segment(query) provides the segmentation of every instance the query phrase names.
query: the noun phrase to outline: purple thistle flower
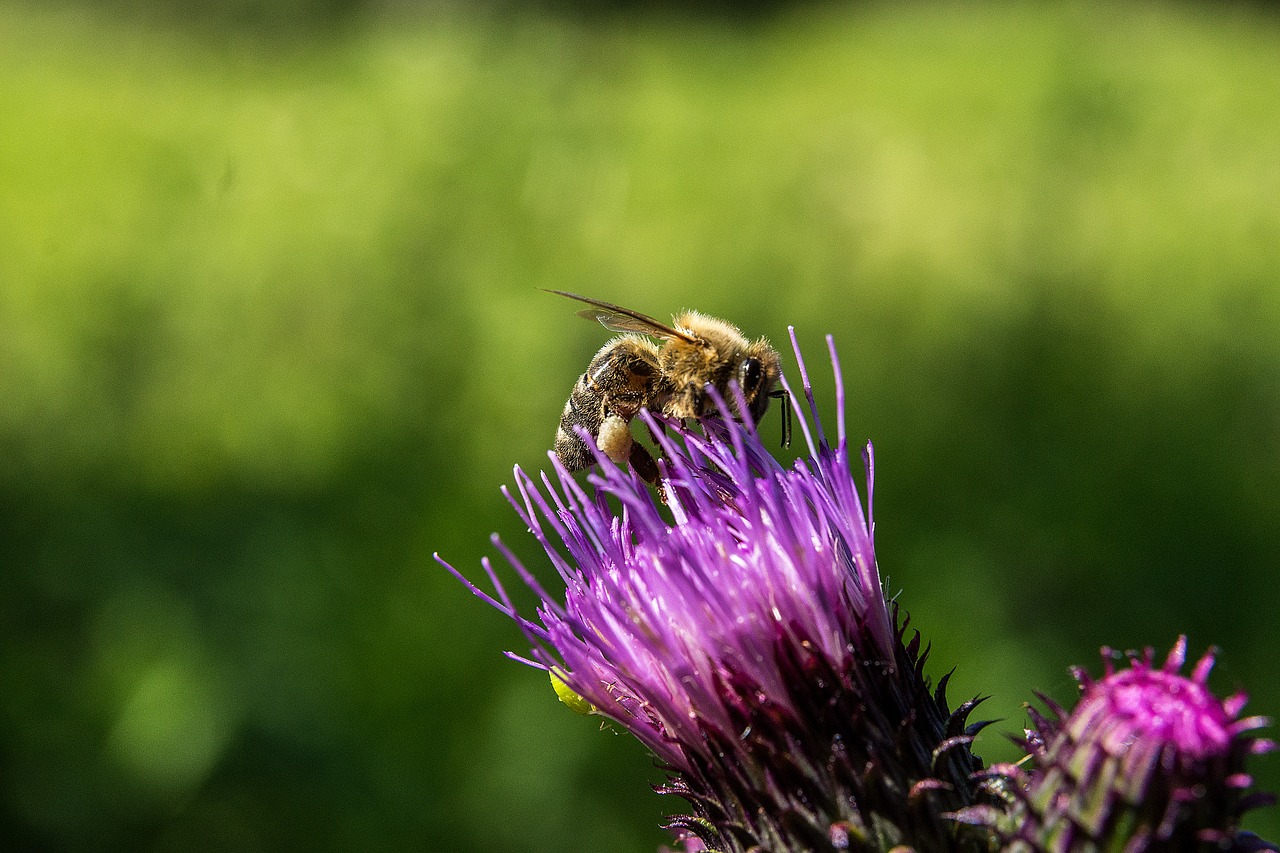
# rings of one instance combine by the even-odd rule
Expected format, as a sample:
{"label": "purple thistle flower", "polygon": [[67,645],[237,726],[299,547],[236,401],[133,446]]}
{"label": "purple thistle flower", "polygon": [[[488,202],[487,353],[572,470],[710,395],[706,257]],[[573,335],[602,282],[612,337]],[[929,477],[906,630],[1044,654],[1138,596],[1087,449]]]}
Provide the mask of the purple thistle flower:
{"label": "purple thistle flower", "polygon": [[1006,814],[982,805],[965,810],[956,817],[995,828],[1010,853],[1115,850],[1137,853],[1161,851],[1252,851],[1277,849],[1237,827],[1245,810],[1273,801],[1269,795],[1248,792],[1254,781],[1244,770],[1247,757],[1275,749],[1273,741],[1255,737],[1253,731],[1269,723],[1263,717],[1239,717],[1247,698],[1242,692],[1220,700],[1206,686],[1215,653],[1207,651],[1188,676],[1180,674],[1186,660],[1186,637],[1181,637],[1159,668],[1149,647],[1141,657],[1130,652],[1128,669],[1116,670],[1112,651],[1104,648],[1105,675],[1096,681],[1078,667],[1073,671],[1083,694],[1070,714],[1042,695],[1048,716],[1029,708],[1033,727],[1021,742],[1036,765],[1029,772],[1008,764],[991,767],[990,776],[1001,781],[1011,806]]}
{"label": "purple thistle flower", "polygon": [[566,584],[563,600],[551,594],[496,536],[497,550],[541,600],[535,619],[518,614],[488,559],[482,563],[496,591],[490,596],[442,561],[474,593],[516,621],[532,645],[532,658],[510,657],[549,672],[556,693],[578,711],[601,714],[631,732],[651,750],[670,775],[660,791],[684,797],[694,812],[669,822],[689,848],[729,851],[882,850],[903,846],[922,851],[988,849],[988,830],[943,816],[985,801],[975,775],[983,766],[969,748],[981,724],[966,723],[977,699],[948,710],[944,676],[934,690],[922,672],[928,652],[883,594],[873,546],[871,512],[873,464],[870,444],[864,454],[867,482],[866,512],[848,465],[843,388],[833,345],[828,337],[837,390],[837,439],[833,448],[824,435],[799,347],[795,350],[813,422],[811,428],[794,394],[791,398],[810,452],[790,468],[782,467],[763,446],[751,423],[704,418],[702,435],[643,414],[663,449],[663,503],[639,479],[603,458],[585,490],[552,457],[556,478],[515,473],[519,497],[506,493]]}

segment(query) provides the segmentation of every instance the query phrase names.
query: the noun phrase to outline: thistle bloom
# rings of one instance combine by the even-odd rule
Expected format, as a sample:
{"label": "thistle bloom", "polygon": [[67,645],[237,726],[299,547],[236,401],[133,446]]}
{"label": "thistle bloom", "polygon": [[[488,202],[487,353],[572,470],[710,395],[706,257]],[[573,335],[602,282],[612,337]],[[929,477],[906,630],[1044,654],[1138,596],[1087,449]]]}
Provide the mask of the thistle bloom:
{"label": "thistle bloom", "polygon": [[1247,757],[1274,749],[1275,744],[1252,733],[1268,722],[1261,717],[1239,717],[1247,697],[1242,692],[1221,700],[1208,691],[1206,681],[1215,658],[1211,651],[1202,656],[1189,677],[1180,674],[1186,660],[1186,638],[1182,636],[1159,668],[1149,647],[1141,657],[1130,652],[1128,668],[1116,670],[1110,650],[1104,649],[1105,675],[1097,681],[1078,668],[1074,672],[1083,694],[1070,714],[1043,696],[1049,716],[1031,710],[1032,727],[1022,742],[1035,763],[1030,772],[1009,765],[992,767],[992,774],[1005,780],[1011,808],[1004,814],[980,805],[966,810],[959,817],[990,825],[1003,837],[1003,849],[1015,853],[1106,850],[1145,851],[1252,851],[1277,849],[1238,829],[1241,814],[1272,799],[1267,795],[1248,792],[1253,780],[1244,770]]}
{"label": "thistle bloom", "polygon": [[888,850],[902,844],[919,850],[986,849],[987,831],[943,816],[982,801],[974,775],[982,766],[969,747],[980,724],[966,724],[975,700],[949,711],[943,678],[934,690],[922,673],[927,652],[883,595],[873,546],[871,517],[872,453],[866,447],[867,511],[849,469],[842,384],[833,346],[831,352],[837,392],[837,441],[826,441],[798,346],[802,386],[814,420],[809,424],[795,395],[791,396],[810,454],[786,469],[764,448],[752,425],[726,419],[704,418],[702,435],[668,422],[658,440],[664,455],[662,501],[638,478],[603,458],[585,490],[555,461],[556,478],[515,473],[519,497],[507,495],[567,586],[560,601],[495,537],[495,547],[541,600],[534,619],[517,612],[488,560],[483,565],[496,590],[489,596],[447,566],[472,591],[517,622],[532,645],[531,658],[512,657],[548,672],[557,693],[573,708],[606,716],[644,742],[669,773],[662,791],[684,797],[694,812],[669,822],[689,848],[729,851]]}
{"label": "thistle bloom", "polygon": [[482,563],[496,591],[489,595],[444,563],[469,589],[517,623],[533,647],[530,657],[509,656],[548,673],[556,695],[576,712],[604,715],[645,743],[669,774],[660,791],[684,797],[693,812],[669,822],[688,851],[986,851],[1054,853],[1277,850],[1238,828],[1241,814],[1269,798],[1252,792],[1245,759],[1275,747],[1252,733],[1266,721],[1241,715],[1244,694],[1218,699],[1205,686],[1214,655],[1208,654],[1184,677],[1185,638],[1158,667],[1150,650],[1095,681],[1077,669],[1083,696],[1070,714],[1045,698],[1048,715],[1031,710],[1033,726],[1022,741],[1033,764],[983,767],[969,747],[983,723],[967,723],[976,699],[949,710],[944,676],[933,690],[923,673],[927,651],[883,593],[872,540],[872,447],[865,449],[866,503],[849,470],[841,377],[833,346],[830,353],[836,382],[837,434],[834,447],[822,431],[803,359],[795,348],[811,422],[784,378],[809,454],[785,469],[763,446],[752,425],[721,417],[702,420],[703,434],[643,414],[663,450],[661,496],[602,455],[585,489],[552,457],[556,476],[515,473],[518,495],[506,494],[567,587],[562,598],[551,594],[496,536],[495,547],[541,601],[533,618],[518,613],[489,560]]}

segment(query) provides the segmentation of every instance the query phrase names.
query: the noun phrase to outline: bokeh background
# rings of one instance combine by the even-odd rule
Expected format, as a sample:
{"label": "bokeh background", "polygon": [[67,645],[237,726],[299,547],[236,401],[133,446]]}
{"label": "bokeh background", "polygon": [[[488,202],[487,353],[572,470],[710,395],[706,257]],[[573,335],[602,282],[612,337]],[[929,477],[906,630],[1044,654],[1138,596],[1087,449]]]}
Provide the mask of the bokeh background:
{"label": "bokeh background", "polygon": [[[668,840],[657,824],[682,804],[648,790],[661,776],[633,742],[561,707],[543,676],[499,656],[525,647],[513,627],[470,596],[431,560],[434,550],[476,576],[492,530],[545,569],[498,490],[515,465],[540,467],[568,389],[607,333],[539,286],[581,291],[659,316],[695,307],[785,344],[789,324],[820,368],[826,332],[839,344],[851,400],[850,433],[877,443],[878,554],[891,588],[933,645],[932,676],[956,666],[952,699],[987,694],[986,716],[1004,718],[978,742],[987,760],[1009,760],[1033,689],[1069,701],[1073,662],[1098,670],[1099,646],[1168,648],[1179,633],[1223,649],[1213,686],[1250,691],[1252,712],[1280,715],[1280,631],[1280,24],[1274,6],[1221,3],[955,4],[402,3],[121,0],[90,5],[5,2],[0,9],[0,845],[7,850],[236,850],[647,851]],[[1265,786],[1280,788],[1280,760],[1256,762]],[[1276,838],[1275,809],[1249,824]]]}

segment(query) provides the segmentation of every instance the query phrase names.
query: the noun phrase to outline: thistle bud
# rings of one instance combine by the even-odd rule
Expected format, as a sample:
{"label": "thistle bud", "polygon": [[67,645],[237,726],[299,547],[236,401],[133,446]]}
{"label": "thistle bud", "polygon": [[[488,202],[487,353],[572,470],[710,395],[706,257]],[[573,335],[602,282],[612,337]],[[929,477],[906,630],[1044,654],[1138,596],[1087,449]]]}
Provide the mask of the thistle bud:
{"label": "thistle bud", "polygon": [[1215,653],[1207,651],[1188,676],[1181,674],[1186,658],[1186,637],[1181,637],[1160,667],[1155,664],[1153,650],[1127,655],[1128,667],[1116,669],[1114,654],[1104,648],[1105,674],[1097,681],[1080,669],[1074,671],[1082,696],[1069,713],[1042,696],[1048,713],[1031,712],[1032,726],[1022,741],[1033,763],[1030,769],[999,765],[989,774],[1009,800],[1007,813],[980,806],[957,814],[960,819],[990,826],[1003,837],[1003,849],[1015,853],[1122,850],[1131,853],[1172,851],[1252,851],[1277,849],[1238,827],[1247,809],[1273,801],[1271,796],[1251,791],[1253,781],[1245,766],[1250,756],[1274,750],[1274,742],[1254,736],[1266,719],[1239,716],[1247,698],[1241,692],[1220,700],[1206,686]]}

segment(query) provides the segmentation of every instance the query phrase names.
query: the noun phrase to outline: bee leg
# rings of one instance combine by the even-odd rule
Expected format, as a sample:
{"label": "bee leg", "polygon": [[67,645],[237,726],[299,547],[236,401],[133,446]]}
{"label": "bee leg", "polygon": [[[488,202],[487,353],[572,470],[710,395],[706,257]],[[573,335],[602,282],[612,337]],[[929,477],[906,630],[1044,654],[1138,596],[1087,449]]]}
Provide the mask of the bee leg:
{"label": "bee leg", "polygon": [[634,456],[634,449],[635,445],[631,434],[629,422],[616,414],[610,414],[604,419],[598,432],[596,441],[598,448],[616,464],[620,465],[630,457]]}
{"label": "bee leg", "polygon": [[773,399],[778,399],[782,401],[781,407],[782,421],[782,447],[789,448],[791,444],[792,434],[792,422],[791,395],[786,389],[778,389],[771,392],[768,396]]}
{"label": "bee leg", "polygon": [[659,494],[663,495],[663,503],[667,500],[666,495],[662,491],[662,483],[658,483],[658,462],[644,445],[639,442],[631,442],[631,469],[650,485],[657,485]]}

